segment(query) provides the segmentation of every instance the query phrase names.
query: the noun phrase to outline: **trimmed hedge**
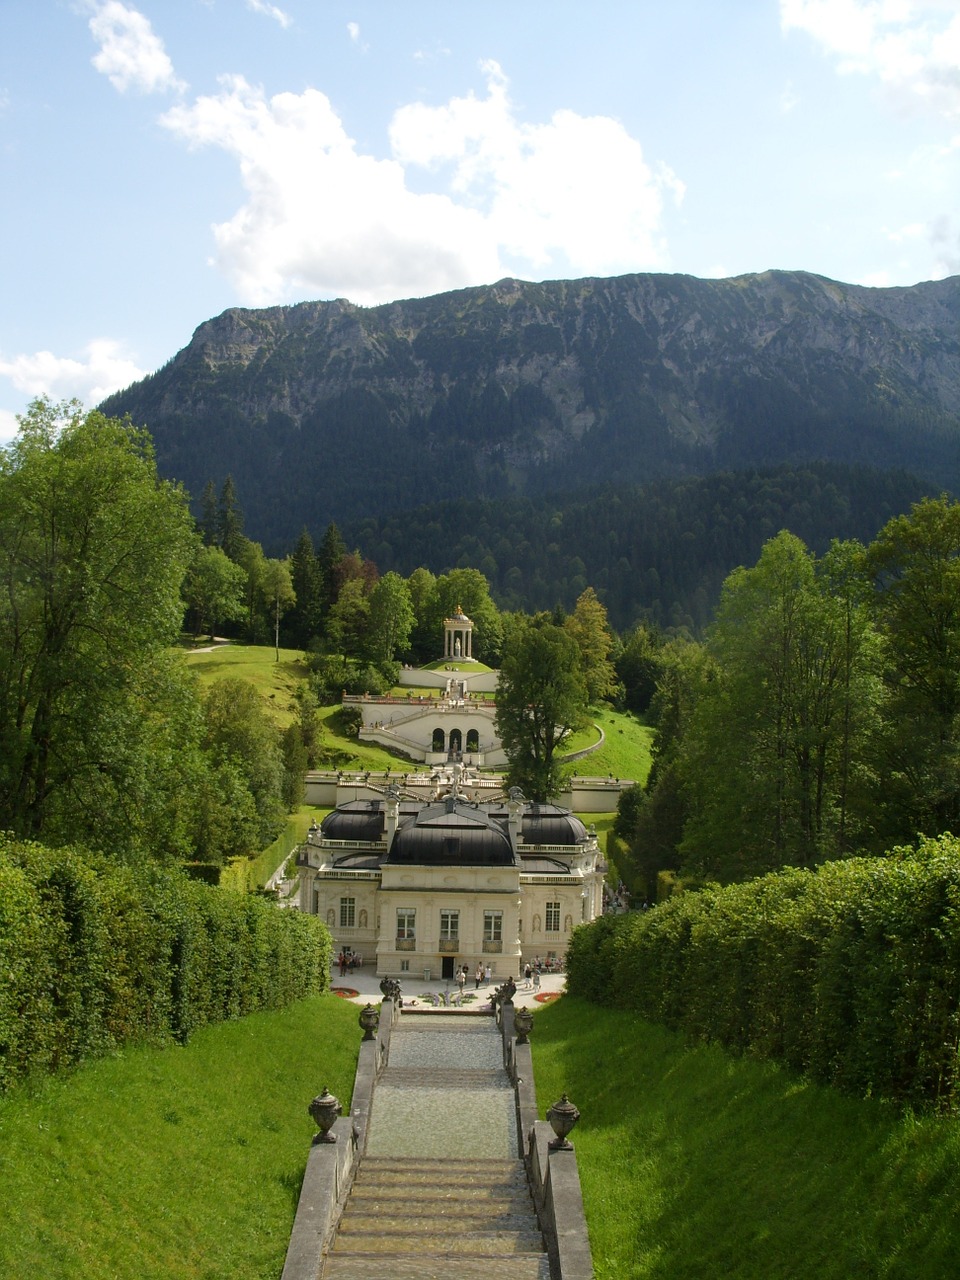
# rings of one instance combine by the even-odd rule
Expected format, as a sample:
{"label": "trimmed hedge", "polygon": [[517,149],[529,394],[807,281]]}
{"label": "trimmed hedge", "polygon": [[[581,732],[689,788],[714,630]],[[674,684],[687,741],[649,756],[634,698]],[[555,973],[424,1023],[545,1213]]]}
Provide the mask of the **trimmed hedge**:
{"label": "trimmed hedge", "polygon": [[897,849],[887,858],[827,863],[815,871],[788,869],[742,884],[680,894],[649,911],[601,918],[576,930],[566,956],[568,991],[596,1002],[628,1008],[653,1021],[738,1051],[781,1061],[817,1080],[857,1094],[872,1094],[907,1103],[932,1103],[952,1111],[960,1102],[960,840],[946,836],[923,841],[918,850]]}
{"label": "trimmed hedge", "polygon": [[0,1091],[35,1070],[55,1070],[136,1040],[185,1041],[196,1028],[263,1009],[282,1008],[297,999],[329,988],[331,938],[322,922],[259,897],[228,892],[192,880],[177,869],[151,864],[135,868],[72,848],[52,849],[0,836]]}

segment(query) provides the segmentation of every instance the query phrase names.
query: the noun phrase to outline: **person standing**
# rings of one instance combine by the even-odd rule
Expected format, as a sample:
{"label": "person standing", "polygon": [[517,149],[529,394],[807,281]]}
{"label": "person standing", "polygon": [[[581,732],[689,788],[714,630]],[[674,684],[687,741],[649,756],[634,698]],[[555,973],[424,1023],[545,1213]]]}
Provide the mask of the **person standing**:
{"label": "person standing", "polygon": [[484,971],[482,963],[478,963],[475,974],[475,990],[478,990],[481,982],[484,976]]}
{"label": "person standing", "polygon": [[490,984],[492,977],[492,966],[488,963],[485,969],[485,984],[488,985]]}
{"label": "person standing", "polygon": [[462,966],[457,969],[456,979],[461,995],[463,993],[466,977],[466,966]]}

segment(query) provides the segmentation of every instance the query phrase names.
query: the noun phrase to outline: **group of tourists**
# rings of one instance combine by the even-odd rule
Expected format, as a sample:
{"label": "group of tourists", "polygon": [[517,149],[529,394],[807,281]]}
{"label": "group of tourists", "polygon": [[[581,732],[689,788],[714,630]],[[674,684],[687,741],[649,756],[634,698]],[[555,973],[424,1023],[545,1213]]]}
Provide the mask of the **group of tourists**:
{"label": "group of tourists", "polygon": [[[475,983],[475,989],[479,989],[481,983],[490,984],[492,977],[492,968],[488,963],[485,967],[482,962],[478,962],[474,975]],[[456,970],[455,979],[462,993],[469,976],[469,967],[464,963]]]}
{"label": "group of tourists", "polygon": [[338,956],[339,973],[342,978],[350,971],[363,965],[362,956],[358,953],[345,950],[341,950]]}

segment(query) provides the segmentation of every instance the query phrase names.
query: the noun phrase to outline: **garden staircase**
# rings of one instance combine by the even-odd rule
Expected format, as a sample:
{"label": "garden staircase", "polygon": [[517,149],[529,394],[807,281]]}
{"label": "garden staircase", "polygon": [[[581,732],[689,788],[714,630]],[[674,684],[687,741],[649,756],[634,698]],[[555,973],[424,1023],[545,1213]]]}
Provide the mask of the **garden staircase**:
{"label": "garden staircase", "polygon": [[332,1248],[325,1261],[322,1280],[365,1280],[382,1275],[394,1280],[455,1280],[549,1280],[550,1269],[521,1160],[462,1160],[367,1157],[362,1160]]}
{"label": "garden staircase", "polygon": [[406,1016],[394,1027],[388,1063],[376,1086],[366,1146],[332,1245],[323,1261],[322,1280],[368,1280],[379,1275],[402,1280],[550,1280],[550,1267],[518,1145],[514,1088],[502,1064],[501,1038],[492,1018],[444,1013],[439,1016]]}

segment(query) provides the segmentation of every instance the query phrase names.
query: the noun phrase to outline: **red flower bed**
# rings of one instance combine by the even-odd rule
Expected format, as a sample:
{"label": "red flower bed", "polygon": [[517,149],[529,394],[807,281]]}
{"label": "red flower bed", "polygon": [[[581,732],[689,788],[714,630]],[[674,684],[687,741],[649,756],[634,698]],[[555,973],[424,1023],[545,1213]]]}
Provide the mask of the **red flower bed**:
{"label": "red flower bed", "polygon": [[534,998],[537,1002],[544,1003],[552,1001],[559,998],[562,993],[558,992],[542,992],[534,996]]}
{"label": "red flower bed", "polygon": [[353,998],[358,996],[359,992],[355,989],[347,987],[335,987],[331,989],[333,994],[339,997],[347,999]]}

